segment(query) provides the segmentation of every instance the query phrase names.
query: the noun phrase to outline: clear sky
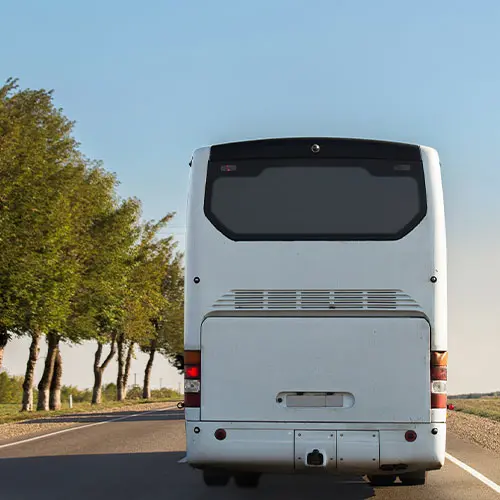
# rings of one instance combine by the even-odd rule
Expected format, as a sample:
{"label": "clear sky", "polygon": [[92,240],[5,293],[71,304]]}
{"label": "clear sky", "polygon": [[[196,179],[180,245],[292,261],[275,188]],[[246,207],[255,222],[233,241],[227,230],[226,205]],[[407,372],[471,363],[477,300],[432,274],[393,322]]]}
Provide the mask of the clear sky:
{"label": "clear sky", "polygon": [[[104,160],[106,167],[119,175],[122,196],[138,196],[144,203],[144,217],[158,218],[170,210],[179,214],[172,227],[182,246],[188,164],[193,149],[210,143],[262,137],[298,135],[348,136],[406,141],[437,147],[442,159],[448,226],[450,270],[450,392],[500,390],[498,306],[500,270],[498,262],[500,215],[498,148],[500,141],[500,65],[497,60],[500,43],[500,1],[473,2],[460,0],[405,2],[394,0],[311,0],[193,1],[151,0],[142,3],[125,0],[28,0],[3,3],[0,21],[3,42],[0,51],[0,78],[19,77],[22,87],[55,89],[57,103],[76,124],[76,134],[87,156]],[[65,381],[83,386],[91,385],[91,347],[71,349],[66,356]],[[4,361],[9,371],[22,372],[27,354],[24,344],[9,345]],[[158,363],[152,377],[176,387],[179,379],[166,363]],[[142,357],[132,369],[142,370]]]}

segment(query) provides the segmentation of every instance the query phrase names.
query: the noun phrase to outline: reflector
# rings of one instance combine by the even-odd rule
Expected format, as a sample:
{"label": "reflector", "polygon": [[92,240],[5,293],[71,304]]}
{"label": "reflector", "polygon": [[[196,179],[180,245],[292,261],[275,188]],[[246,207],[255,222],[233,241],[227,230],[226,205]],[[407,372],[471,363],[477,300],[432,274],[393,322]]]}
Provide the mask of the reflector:
{"label": "reflector", "polygon": [[446,381],[447,379],[447,367],[438,366],[435,366],[431,367],[431,381],[436,381],[434,380],[442,381]]}
{"label": "reflector", "polygon": [[447,407],[447,396],[446,394],[442,394],[432,393],[431,396],[431,408],[436,409],[446,409]]}
{"label": "reflector", "polygon": [[405,433],[405,439],[409,442],[413,442],[417,439],[417,435],[415,431],[411,430],[410,430]]}
{"label": "reflector", "polygon": [[200,407],[201,399],[201,394],[199,393],[186,393],[185,396],[185,408],[198,408]]}

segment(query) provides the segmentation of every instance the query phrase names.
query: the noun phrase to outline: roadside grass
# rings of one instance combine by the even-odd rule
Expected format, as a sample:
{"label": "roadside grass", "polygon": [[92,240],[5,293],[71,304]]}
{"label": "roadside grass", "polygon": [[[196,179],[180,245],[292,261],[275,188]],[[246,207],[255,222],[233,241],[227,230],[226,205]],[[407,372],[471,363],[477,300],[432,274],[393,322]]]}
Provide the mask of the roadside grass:
{"label": "roadside grass", "polygon": [[471,414],[492,420],[500,422],[500,398],[496,397],[486,397],[488,398],[468,399],[458,399],[450,398],[450,402],[455,406],[455,411]]}
{"label": "roadside grass", "polygon": [[162,398],[145,400],[139,399],[128,400],[121,402],[112,401],[108,402],[104,402],[98,405],[93,405],[89,402],[73,403],[73,408],[65,407],[58,411],[44,411],[20,412],[20,404],[0,404],[0,424],[10,423],[43,418],[91,412],[95,413],[112,409],[123,408],[145,404],[169,402],[175,402],[181,399],[173,397],[171,398]]}

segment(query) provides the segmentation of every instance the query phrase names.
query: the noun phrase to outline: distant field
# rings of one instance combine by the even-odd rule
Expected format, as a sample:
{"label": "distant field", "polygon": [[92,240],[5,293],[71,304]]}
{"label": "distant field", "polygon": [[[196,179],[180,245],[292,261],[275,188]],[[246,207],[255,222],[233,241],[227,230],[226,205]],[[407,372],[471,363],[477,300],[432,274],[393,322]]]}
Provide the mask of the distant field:
{"label": "distant field", "polygon": [[491,398],[469,399],[458,399],[450,398],[449,402],[455,405],[455,410],[495,420],[500,422],[500,398]]}
{"label": "distant field", "polygon": [[125,408],[128,406],[136,406],[142,404],[157,403],[173,401],[178,401],[178,399],[166,398],[161,399],[141,400],[129,400],[122,402],[107,402],[94,406],[89,403],[74,403],[72,410],[67,407],[59,411],[41,412],[36,411],[30,412],[20,412],[20,404],[0,404],[0,424],[9,423],[25,420],[29,420],[46,417],[51,417],[59,415],[65,415],[86,412],[93,412],[118,408]]}

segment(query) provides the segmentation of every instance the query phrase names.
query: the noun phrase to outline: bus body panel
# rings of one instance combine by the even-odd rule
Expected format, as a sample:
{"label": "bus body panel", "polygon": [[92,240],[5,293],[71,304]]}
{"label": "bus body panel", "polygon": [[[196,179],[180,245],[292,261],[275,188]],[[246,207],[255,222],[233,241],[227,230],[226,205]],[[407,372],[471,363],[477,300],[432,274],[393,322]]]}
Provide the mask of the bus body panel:
{"label": "bus body panel", "polygon": [[[426,182],[428,208],[426,217],[414,230],[400,240],[392,241],[343,241],[339,242],[319,241],[265,241],[233,242],[222,235],[204,215],[203,206],[209,149],[205,148],[194,152],[188,214],[188,234],[186,254],[186,348],[200,348],[200,326],[205,316],[211,312],[222,310],[218,303],[234,290],[401,290],[428,319],[433,332],[431,340],[433,350],[447,350],[446,297],[446,241],[444,235],[444,212],[439,161],[436,152],[430,148],[422,148],[422,159]],[[199,285],[192,282],[195,277],[201,278]],[[433,276],[437,277],[437,283],[430,282]]]}
{"label": "bus body panel", "polygon": [[440,161],[437,151],[428,147],[421,146],[420,148],[426,180],[427,196],[427,203],[431,214],[427,217],[432,218],[432,262],[433,266],[432,273],[437,279],[430,295],[433,301],[431,324],[433,333],[432,338],[432,350],[439,351],[448,351],[448,339],[447,330],[448,326],[447,317],[448,308],[447,299],[447,247],[444,202]]}
{"label": "bus body panel", "polygon": [[[233,471],[240,470],[273,473],[314,473],[323,468],[303,467],[294,450],[300,446],[296,439],[300,433],[306,438],[308,433],[326,436],[321,440],[310,440],[310,446],[301,449],[307,453],[314,447],[319,447],[327,454],[329,449],[335,465],[326,469],[328,473],[390,474],[423,470],[438,470],[445,464],[446,423],[428,424],[342,424],[318,423],[314,424],[280,423],[261,423],[227,422],[187,422],[186,424],[187,444],[187,460],[190,465],[197,468],[214,467],[226,468]],[[375,448],[363,446],[367,453],[359,453],[360,446],[356,446],[353,439],[348,439],[349,446],[329,448],[328,437],[333,435],[338,444],[345,438],[349,438],[348,433],[357,433],[358,444],[363,444],[358,436],[367,436],[365,441],[375,434]],[[227,431],[227,438],[223,441],[217,441],[213,438],[215,431],[222,427]],[[415,442],[407,442],[404,438],[406,430],[413,430],[419,435]],[[343,454],[344,450],[351,451],[351,455]]]}
{"label": "bus body panel", "polygon": [[430,330],[427,321],[421,318],[340,318],[336,317],[316,318],[215,318],[206,318],[202,327],[202,391],[201,420],[218,421],[275,422],[282,421],[305,422],[430,422],[430,348]]}

